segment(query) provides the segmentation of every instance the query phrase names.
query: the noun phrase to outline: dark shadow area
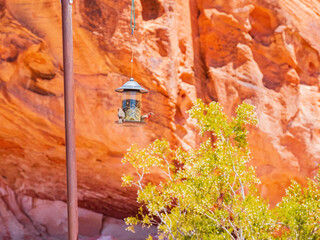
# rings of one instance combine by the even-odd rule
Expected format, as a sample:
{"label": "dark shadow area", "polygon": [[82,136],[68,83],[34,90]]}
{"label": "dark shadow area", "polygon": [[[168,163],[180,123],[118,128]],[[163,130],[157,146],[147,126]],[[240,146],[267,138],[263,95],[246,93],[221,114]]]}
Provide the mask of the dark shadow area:
{"label": "dark shadow area", "polygon": [[158,0],[141,0],[142,8],[142,16],[144,21],[152,20],[157,18],[161,16],[164,13],[163,8],[159,2]]}

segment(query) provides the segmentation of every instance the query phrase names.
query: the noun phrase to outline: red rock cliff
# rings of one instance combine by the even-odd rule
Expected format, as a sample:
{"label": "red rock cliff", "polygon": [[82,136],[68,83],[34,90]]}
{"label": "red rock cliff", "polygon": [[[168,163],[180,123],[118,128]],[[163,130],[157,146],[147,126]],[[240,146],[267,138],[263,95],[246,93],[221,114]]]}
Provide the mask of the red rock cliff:
{"label": "red rock cliff", "polygon": [[[256,105],[260,125],[251,131],[250,142],[258,177],[262,180],[261,193],[273,203],[279,200],[290,180],[295,179],[300,181],[313,174],[320,160],[320,98],[319,87],[320,59],[320,3],[316,0],[175,0],[136,0],[137,25],[134,38],[131,41],[129,25],[131,1],[91,0],[75,0],[73,6],[74,22],[74,52],[78,180],[80,206],[114,217],[124,217],[135,210],[135,192],[120,187],[122,173],[132,170],[123,167],[120,161],[127,148],[133,143],[139,143],[142,147],[157,138],[165,137],[175,144],[186,148],[196,146],[197,134],[185,111],[189,109],[194,99],[201,98],[208,102],[215,100],[221,102],[228,114],[233,114],[235,107],[243,101]],[[58,0],[0,0],[0,152],[1,158],[0,175],[15,192],[37,198],[60,200],[66,200],[63,95],[63,76],[60,4]],[[130,73],[130,41],[133,42],[134,60],[134,78],[151,92],[144,98],[143,112],[154,112],[155,116],[145,128],[123,128],[114,124],[121,98],[114,90],[128,80]]]}

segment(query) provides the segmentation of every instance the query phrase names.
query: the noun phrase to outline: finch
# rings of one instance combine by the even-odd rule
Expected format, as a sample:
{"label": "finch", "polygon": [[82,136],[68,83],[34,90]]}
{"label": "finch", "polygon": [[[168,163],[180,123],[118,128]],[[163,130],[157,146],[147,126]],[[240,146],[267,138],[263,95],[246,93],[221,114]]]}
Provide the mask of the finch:
{"label": "finch", "polygon": [[122,123],[125,117],[125,113],[122,108],[118,108],[118,115],[117,115],[119,119],[119,121],[117,122]]}
{"label": "finch", "polygon": [[151,112],[147,114],[141,116],[141,121],[144,121],[145,122],[149,120],[152,115],[153,115],[155,114]]}
{"label": "finch", "polygon": [[218,209],[222,209],[223,200],[224,194],[225,193],[220,193],[220,194],[217,200]]}

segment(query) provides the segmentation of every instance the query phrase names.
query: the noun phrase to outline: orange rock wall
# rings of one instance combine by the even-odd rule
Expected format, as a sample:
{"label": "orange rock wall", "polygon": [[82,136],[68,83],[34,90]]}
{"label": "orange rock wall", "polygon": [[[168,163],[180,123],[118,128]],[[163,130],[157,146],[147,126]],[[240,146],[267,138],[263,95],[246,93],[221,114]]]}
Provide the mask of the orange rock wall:
{"label": "orange rock wall", "polygon": [[[258,128],[252,129],[250,144],[258,176],[262,180],[261,193],[273,204],[280,199],[291,178],[301,181],[306,177],[313,175],[320,160],[320,97],[319,88],[320,58],[320,3],[316,0],[175,0],[136,0],[136,29],[133,39],[129,27],[131,1],[91,0],[74,0],[73,8],[77,159],[79,196],[80,206],[114,217],[123,217],[133,213],[136,207],[134,190],[120,188],[122,173],[133,171],[119,162],[132,142],[144,146],[157,138],[165,137],[175,145],[180,145],[187,149],[196,146],[198,139],[195,129],[186,112],[197,97],[209,102],[215,100],[221,102],[228,114],[232,115],[237,105],[243,101],[256,105],[260,124]],[[11,188],[18,193],[38,198],[53,200],[66,200],[64,133],[62,43],[60,4],[59,0],[0,0],[0,174]],[[131,42],[134,55],[134,78],[143,86],[149,89],[150,93],[144,97],[143,112],[153,111],[155,115],[147,126],[138,128],[125,128],[114,124],[121,96],[113,91],[127,81],[130,74]]]}

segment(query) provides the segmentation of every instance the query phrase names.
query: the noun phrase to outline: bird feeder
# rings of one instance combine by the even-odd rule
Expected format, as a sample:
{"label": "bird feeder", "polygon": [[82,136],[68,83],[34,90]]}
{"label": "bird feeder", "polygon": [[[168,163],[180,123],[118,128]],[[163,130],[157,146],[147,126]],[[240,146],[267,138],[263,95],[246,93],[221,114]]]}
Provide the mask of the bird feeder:
{"label": "bird feeder", "polygon": [[[129,78],[131,79],[122,86],[114,90],[117,92],[119,92],[122,94],[121,109],[119,109],[119,111],[123,110],[122,114],[125,116],[119,116],[118,112],[119,122],[117,123],[144,123],[144,122],[141,118],[141,108],[142,94],[148,93],[148,90],[142,88],[133,78]],[[120,122],[120,118],[122,118],[121,120]]]}

